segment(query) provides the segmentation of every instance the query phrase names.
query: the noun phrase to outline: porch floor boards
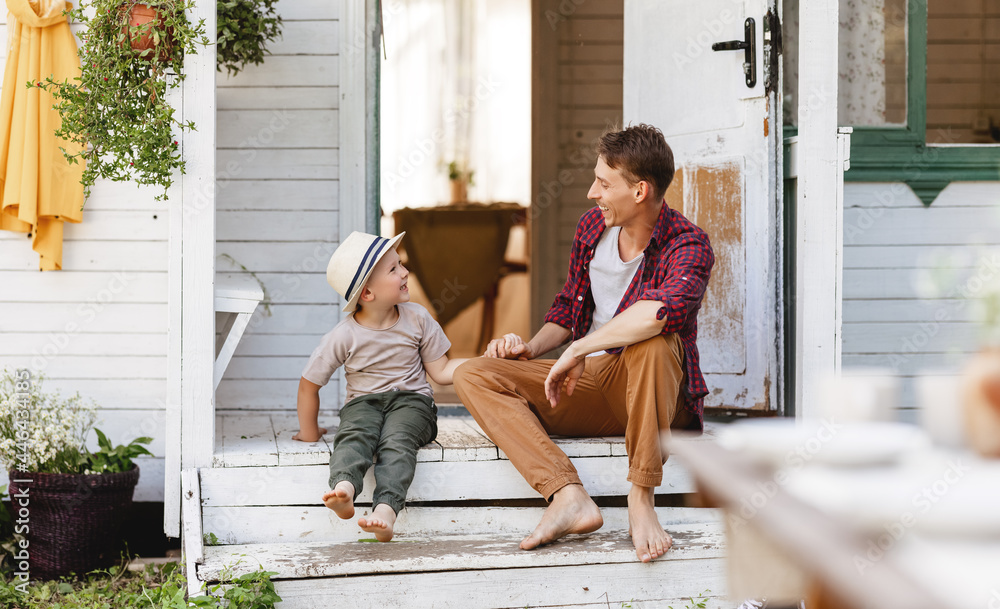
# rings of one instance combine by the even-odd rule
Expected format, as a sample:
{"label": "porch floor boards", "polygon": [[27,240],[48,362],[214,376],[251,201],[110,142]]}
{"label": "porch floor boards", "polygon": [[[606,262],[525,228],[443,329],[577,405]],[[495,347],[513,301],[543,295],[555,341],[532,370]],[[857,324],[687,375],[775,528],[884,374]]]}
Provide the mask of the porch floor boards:
{"label": "porch floor boards", "polygon": [[[256,413],[235,412],[219,414],[216,418],[216,444],[213,466],[220,468],[328,464],[339,419],[335,417],[322,418],[319,423],[329,430],[318,442],[308,443],[291,440],[299,427],[295,412],[269,413]],[[439,416],[438,421],[438,434],[436,440],[418,450],[417,462],[459,462],[507,460],[507,456],[493,444],[471,416]],[[556,438],[555,442],[570,457],[626,457],[624,437],[598,437],[594,438]],[[702,438],[711,440],[717,433],[720,426],[708,423]]]}

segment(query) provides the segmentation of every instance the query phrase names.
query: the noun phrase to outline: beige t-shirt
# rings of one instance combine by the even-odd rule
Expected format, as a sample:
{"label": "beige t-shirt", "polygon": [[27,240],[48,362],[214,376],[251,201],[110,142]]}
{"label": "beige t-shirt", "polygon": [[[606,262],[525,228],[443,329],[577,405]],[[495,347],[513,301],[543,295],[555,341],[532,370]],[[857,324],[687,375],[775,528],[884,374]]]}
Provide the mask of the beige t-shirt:
{"label": "beige t-shirt", "polygon": [[348,401],[362,395],[398,390],[419,392],[433,399],[433,392],[427,380],[423,362],[432,362],[444,356],[451,346],[441,327],[423,306],[413,303],[402,303],[397,306],[399,318],[393,326],[385,329],[375,329],[362,326],[355,321],[353,314],[343,320],[325,335],[312,354],[302,375],[307,380],[321,386],[325,385],[339,366],[344,365]]}

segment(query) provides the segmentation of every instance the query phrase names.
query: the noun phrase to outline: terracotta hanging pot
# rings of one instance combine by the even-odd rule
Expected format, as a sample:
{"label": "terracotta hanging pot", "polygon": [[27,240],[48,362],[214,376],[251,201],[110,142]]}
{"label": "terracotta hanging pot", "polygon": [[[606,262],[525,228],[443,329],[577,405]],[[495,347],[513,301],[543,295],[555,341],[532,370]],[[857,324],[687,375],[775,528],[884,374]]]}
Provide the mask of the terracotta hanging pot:
{"label": "terracotta hanging pot", "polygon": [[[136,3],[132,6],[128,14],[128,22],[127,31],[132,49],[140,52],[142,57],[151,59],[155,49],[159,49],[158,56],[161,61],[168,59],[171,52],[171,37],[168,30],[166,36],[159,41],[155,40],[150,30],[137,34],[133,31],[136,28],[159,22],[158,29],[164,29],[165,19],[159,10],[148,5]],[[148,27],[158,27],[154,25]]]}
{"label": "terracotta hanging pot", "polygon": [[1000,347],[982,350],[971,359],[963,374],[964,404],[966,431],[972,449],[983,456],[1000,458]]}

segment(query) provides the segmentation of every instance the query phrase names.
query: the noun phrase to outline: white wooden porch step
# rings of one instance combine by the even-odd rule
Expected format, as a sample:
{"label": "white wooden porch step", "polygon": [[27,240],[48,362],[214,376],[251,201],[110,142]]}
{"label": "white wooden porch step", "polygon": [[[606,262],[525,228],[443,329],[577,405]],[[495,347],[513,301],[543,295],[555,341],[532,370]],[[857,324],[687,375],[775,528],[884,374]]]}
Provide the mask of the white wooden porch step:
{"label": "white wooden porch step", "polygon": [[[303,443],[290,439],[298,428],[296,415],[287,413],[219,415],[216,425],[217,436],[214,468],[201,471],[204,506],[317,505],[317,494],[328,488],[328,465],[337,421],[334,416],[320,421],[330,431],[317,443]],[[419,449],[417,471],[408,496],[411,502],[538,498],[537,493],[525,483],[504,454],[489,440],[471,417],[439,417],[437,440]],[[627,462],[623,437],[559,438],[555,441],[574,462],[588,491],[594,496],[620,496],[628,493]],[[689,475],[676,460],[670,459],[665,466],[660,493],[685,493],[694,491]],[[359,503],[370,503],[374,477],[370,470]],[[707,441],[718,432],[719,426],[708,424],[704,437]]]}
{"label": "white wooden porch step", "polygon": [[[232,412],[218,415],[216,419],[216,444],[213,467],[243,467],[328,464],[339,419],[334,416],[320,417],[320,426],[329,429],[319,442],[305,443],[290,439],[299,430],[296,414],[288,411],[256,412]],[[495,446],[471,417],[438,417],[438,434],[436,440],[418,450],[418,462],[449,461],[475,461],[506,460],[507,456]],[[625,456],[624,437],[598,437],[594,438],[557,438],[556,442],[571,457]],[[719,429],[719,424],[708,423],[703,438],[713,438]]]}
{"label": "white wooden porch step", "polygon": [[[356,609],[416,608],[451,609],[514,609],[531,608],[616,609],[620,608],[647,609],[687,608],[695,606],[691,598],[704,604],[705,609],[734,609],[738,603],[728,600],[713,587],[720,583],[725,586],[724,561],[720,558],[648,565],[639,563],[601,564],[401,574],[390,577],[379,575],[338,578],[277,581],[274,587],[284,601],[277,606],[281,609],[327,609],[338,604]],[[696,595],[707,590],[700,599]]]}
{"label": "white wooden porch step", "polygon": [[[289,579],[308,577],[336,577],[377,573],[424,572],[589,564],[611,564],[636,562],[635,550],[625,528],[614,530],[605,525],[606,530],[586,535],[575,535],[529,552],[521,550],[518,545],[528,531],[517,534],[506,534],[400,536],[389,543],[375,543],[372,535],[362,532],[353,540],[339,543],[315,542],[250,544],[205,547],[205,559],[198,572],[201,581],[218,581],[224,577],[234,578],[261,568],[278,573],[274,578]],[[724,536],[721,524],[716,521],[673,525],[668,528],[675,545],[665,556],[668,561],[722,557],[724,553]]]}
{"label": "white wooden porch step", "polygon": [[[326,607],[346,604],[352,607],[460,607],[464,609],[539,606],[615,606],[641,599],[634,607],[686,606],[688,596],[704,591],[710,607],[732,607],[725,600],[724,534],[715,510],[662,508],[657,511],[674,539],[674,546],[665,556],[650,564],[638,563],[625,527],[625,508],[604,509],[606,523],[602,531],[588,535],[576,535],[526,553],[517,547],[524,531],[513,533],[502,522],[492,534],[438,534],[433,527],[398,536],[396,541],[387,544],[359,542],[369,534],[338,542],[266,543],[206,547],[197,577],[203,581],[220,581],[260,569],[276,572],[276,588],[284,600],[282,608]],[[479,518],[482,508],[461,508],[450,513],[461,519],[461,531],[478,530],[490,519]],[[503,508],[513,520],[534,519],[540,512],[533,509]],[[679,510],[681,522],[672,522],[672,510]],[[407,524],[401,515],[399,530]]]}
{"label": "white wooden porch step", "polygon": [[721,581],[724,586],[723,559],[685,561],[650,566],[636,563],[561,566],[400,574],[389,577],[379,575],[313,580],[302,579],[276,582],[276,590],[283,599],[279,609],[328,609],[339,604],[356,609],[416,608],[451,609],[512,609],[533,608],[616,609],[683,608],[694,607],[689,597],[709,589],[704,595],[705,609],[733,609],[737,604],[718,594],[713,587]]}
{"label": "white wooden porch step", "polygon": [[[346,543],[370,536],[356,525],[357,517],[369,515],[370,506],[359,506],[354,520],[342,520],[323,505],[312,506],[280,507],[267,506],[251,507],[207,507],[203,509],[202,529],[205,534],[213,533],[223,545],[259,544],[295,542]],[[529,533],[541,519],[544,507],[470,506],[440,506],[430,507],[410,505],[400,512],[395,528],[397,540],[432,538],[450,535],[498,535],[523,536]],[[657,511],[661,524],[669,530],[676,526],[718,521],[718,514],[713,510],[698,508],[659,507]],[[603,508],[604,531],[626,531],[628,526],[626,509],[622,508]]]}
{"label": "white wooden porch step", "polygon": [[[190,499],[202,516],[192,526],[192,539],[214,533],[224,545],[199,548],[188,555],[204,557],[189,564],[193,581],[213,581],[262,568],[277,572],[276,587],[284,599],[281,609],[323,607],[338,604],[354,607],[459,607],[463,609],[540,606],[608,607],[639,600],[633,607],[688,607],[688,597],[707,590],[708,607],[733,607],[725,596],[724,555],[722,525],[715,510],[687,508],[658,508],[659,519],[675,538],[675,547],[663,558],[647,566],[637,562],[627,532],[627,511],[623,508],[604,508],[605,527],[595,534],[573,537],[529,553],[520,550],[517,543],[538,523],[544,508],[448,504],[457,501],[539,498],[470,417],[440,417],[438,440],[420,450],[415,479],[396,525],[397,539],[388,544],[358,542],[372,536],[358,529],[355,520],[343,521],[320,503],[320,496],[328,487],[328,462],[337,420],[329,416],[320,420],[331,431],[318,443],[306,444],[290,440],[298,426],[294,414],[286,411],[218,416],[215,467],[202,469],[195,474],[197,492]],[[556,440],[577,466],[588,492],[595,496],[623,496],[629,488],[623,438],[561,439]],[[686,472],[672,458],[665,469],[662,493],[688,492],[694,489]],[[373,473],[369,472],[358,506],[358,517],[370,510]],[[709,437],[718,430],[709,426]]]}

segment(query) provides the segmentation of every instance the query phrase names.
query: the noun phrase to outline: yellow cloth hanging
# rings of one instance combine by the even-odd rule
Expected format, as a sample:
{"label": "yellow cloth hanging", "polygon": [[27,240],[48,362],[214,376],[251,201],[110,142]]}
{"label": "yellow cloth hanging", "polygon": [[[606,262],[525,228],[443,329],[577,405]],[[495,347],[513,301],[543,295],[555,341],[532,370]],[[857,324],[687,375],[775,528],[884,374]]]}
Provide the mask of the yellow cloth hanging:
{"label": "yellow cloth hanging", "polygon": [[63,11],[72,7],[66,0],[6,0],[9,11],[8,24],[9,45],[0,103],[0,229],[32,233],[32,247],[40,255],[39,264],[41,270],[58,270],[62,268],[63,222],[81,222],[84,198],[81,180],[83,163],[69,165],[59,147],[64,147],[71,152],[80,150],[79,146],[56,138],[54,134],[61,124],[61,117],[52,107],[54,102],[52,94],[37,88],[27,88],[25,83],[42,81],[50,75],[58,81],[76,78],[81,74],[75,39]]}

